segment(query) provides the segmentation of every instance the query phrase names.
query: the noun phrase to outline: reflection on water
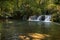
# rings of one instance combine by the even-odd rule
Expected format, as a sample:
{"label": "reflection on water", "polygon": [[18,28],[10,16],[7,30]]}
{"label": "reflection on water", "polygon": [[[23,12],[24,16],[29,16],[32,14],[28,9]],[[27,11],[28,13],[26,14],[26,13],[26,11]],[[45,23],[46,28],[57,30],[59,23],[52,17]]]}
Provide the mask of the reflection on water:
{"label": "reflection on water", "polygon": [[[57,24],[51,22],[47,22],[47,23],[46,22],[28,22],[28,21],[19,21],[19,20],[6,20],[5,22],[3,22],[3,28],[2,28],[2,38],[1,38],[2,40],[42,40],[42,39],[36,39],[35,37],[39,37],[40,38],[40,37],[43,38],[43,40],[60,40],[60,25],[57,25]],[[25,39],[21,39],[21,37]],[[40,36],[37,36],[39,34]],[[30,34],[29,36],[28,34]],[[49,37],[47,37],[49,35]],[[31,35],[33,35],[31,36]],[[41,35],[43,35],[41,36]],[[27,38],[27,37],[29,37]],[[43,36],[43,37],[42,36]],[[43,38],[44,37],[44,38]]]}
{"label": "reflection on water", "polygon": [[1,40],[1,38],[2,26],[3,23],[2,23],[0,19],[0,40]]}

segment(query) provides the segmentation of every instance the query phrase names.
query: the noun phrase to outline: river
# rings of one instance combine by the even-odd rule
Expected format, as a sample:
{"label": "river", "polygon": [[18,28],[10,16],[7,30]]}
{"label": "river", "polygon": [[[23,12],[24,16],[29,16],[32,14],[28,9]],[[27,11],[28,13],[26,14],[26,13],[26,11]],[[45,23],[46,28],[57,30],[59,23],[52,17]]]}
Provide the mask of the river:
{"label": "river", "polygon": [[[28,40],[33,40],[33,38],[28,35],[29,33],[33,33],[31,34],[32,35],[32,34],[40,34],[43,35],[46,34],[45,38],[37,39],[36,40],[60,40],[60,25],[57,24],[52,22],[40,22],[38,21],[38,22],[20,21],[20,20],[5,20],[5,21],[3,21],[2,23],[0,22],[0,25],[2,28],[0,28],[2,30],[0,32],[1,33],[1,40],[25,40],[25,39],[22,39],[19,37],[21,35],[25,36],[25,37],[30,37]],[[46,36],[48,36],[47,38]],[[27,39],[26,40],[27,40]],[[34,40],[35,40],[35,39]]]}

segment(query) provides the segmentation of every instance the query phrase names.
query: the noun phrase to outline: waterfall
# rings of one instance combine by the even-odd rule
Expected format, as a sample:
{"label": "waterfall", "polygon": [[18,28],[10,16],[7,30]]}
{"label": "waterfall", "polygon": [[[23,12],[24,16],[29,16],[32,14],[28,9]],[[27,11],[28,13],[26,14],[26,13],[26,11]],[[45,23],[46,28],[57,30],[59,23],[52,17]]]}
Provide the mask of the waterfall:
{"label": "waterfall", "polygon": [[51,15],[45,15],[45,19],[44,22],[52,22],[50,21],[51,19]]}
{"label": "waterfall", "polygon": [[41,20],[41,16],[40,16],[36,19],[40,21]]}
{"label": "waterfall", "polygon": [[28,20],[29,21],[40,21],[41,16],[38,16],[38,17],[34,15],[35,16],[30,16]]}
{"label": "waterfall", "polygon": [[51,19],[51,15],[42,15],[38,16],[34,15],[35,16],[30,16],[28,20],[29,21],[40,21],[47,22],[51,22],[50,19]]}

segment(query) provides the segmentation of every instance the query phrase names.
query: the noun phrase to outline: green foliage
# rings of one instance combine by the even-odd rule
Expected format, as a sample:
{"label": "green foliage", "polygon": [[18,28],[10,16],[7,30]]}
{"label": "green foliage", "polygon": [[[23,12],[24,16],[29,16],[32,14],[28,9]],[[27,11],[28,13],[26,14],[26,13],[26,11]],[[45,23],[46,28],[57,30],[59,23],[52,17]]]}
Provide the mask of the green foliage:
{"label": "green foliage", "polygon": [[[41,15],[45,14],[43,15],[47,14],[51,14],[52,15],[52,19],[53,21],[57,21],[60,22],[60,6],[59,3],[60,5],[60,0],[0,0],[0,18],[7,18],[5,17],[10,18],[15,18],[19,19],[25,17],[27,19],[29,16],[34,15],[40,15],[43,14]],[[57,13],[58,10],[59,13]],[[57,7],[58,5],[59,7]]]}
{"label": "green foliage", "polygon": [[55,4],[60,5],[60,0],[54,0],[54,2]]}
{"label": "green foliage", "polygon": [[58,12],[56,15],[56,13],[52,15],[52,20],[55,22],[59,22],[60,24],[60,14]]}

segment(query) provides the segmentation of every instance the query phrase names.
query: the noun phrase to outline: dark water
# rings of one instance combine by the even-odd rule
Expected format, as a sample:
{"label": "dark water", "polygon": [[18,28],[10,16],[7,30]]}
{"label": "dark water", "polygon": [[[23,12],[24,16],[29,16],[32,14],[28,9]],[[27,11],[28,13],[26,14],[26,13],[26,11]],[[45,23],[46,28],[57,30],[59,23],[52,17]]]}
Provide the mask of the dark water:
{"label": "dark water", "polygon": [[[2,26],[1,39],[2,40],[22,40],[17,36],[22,35],[27,35],[29,33],[35,33],[46,34],[50,35],[50,37],[43,40],[60,40],[60,25],[52,22],[31,22],[25,21],[13,20],[8,20],[4,21],[2,24],[1,22]],[[0,26],[1,26],[1,25],[0,24]]]}

